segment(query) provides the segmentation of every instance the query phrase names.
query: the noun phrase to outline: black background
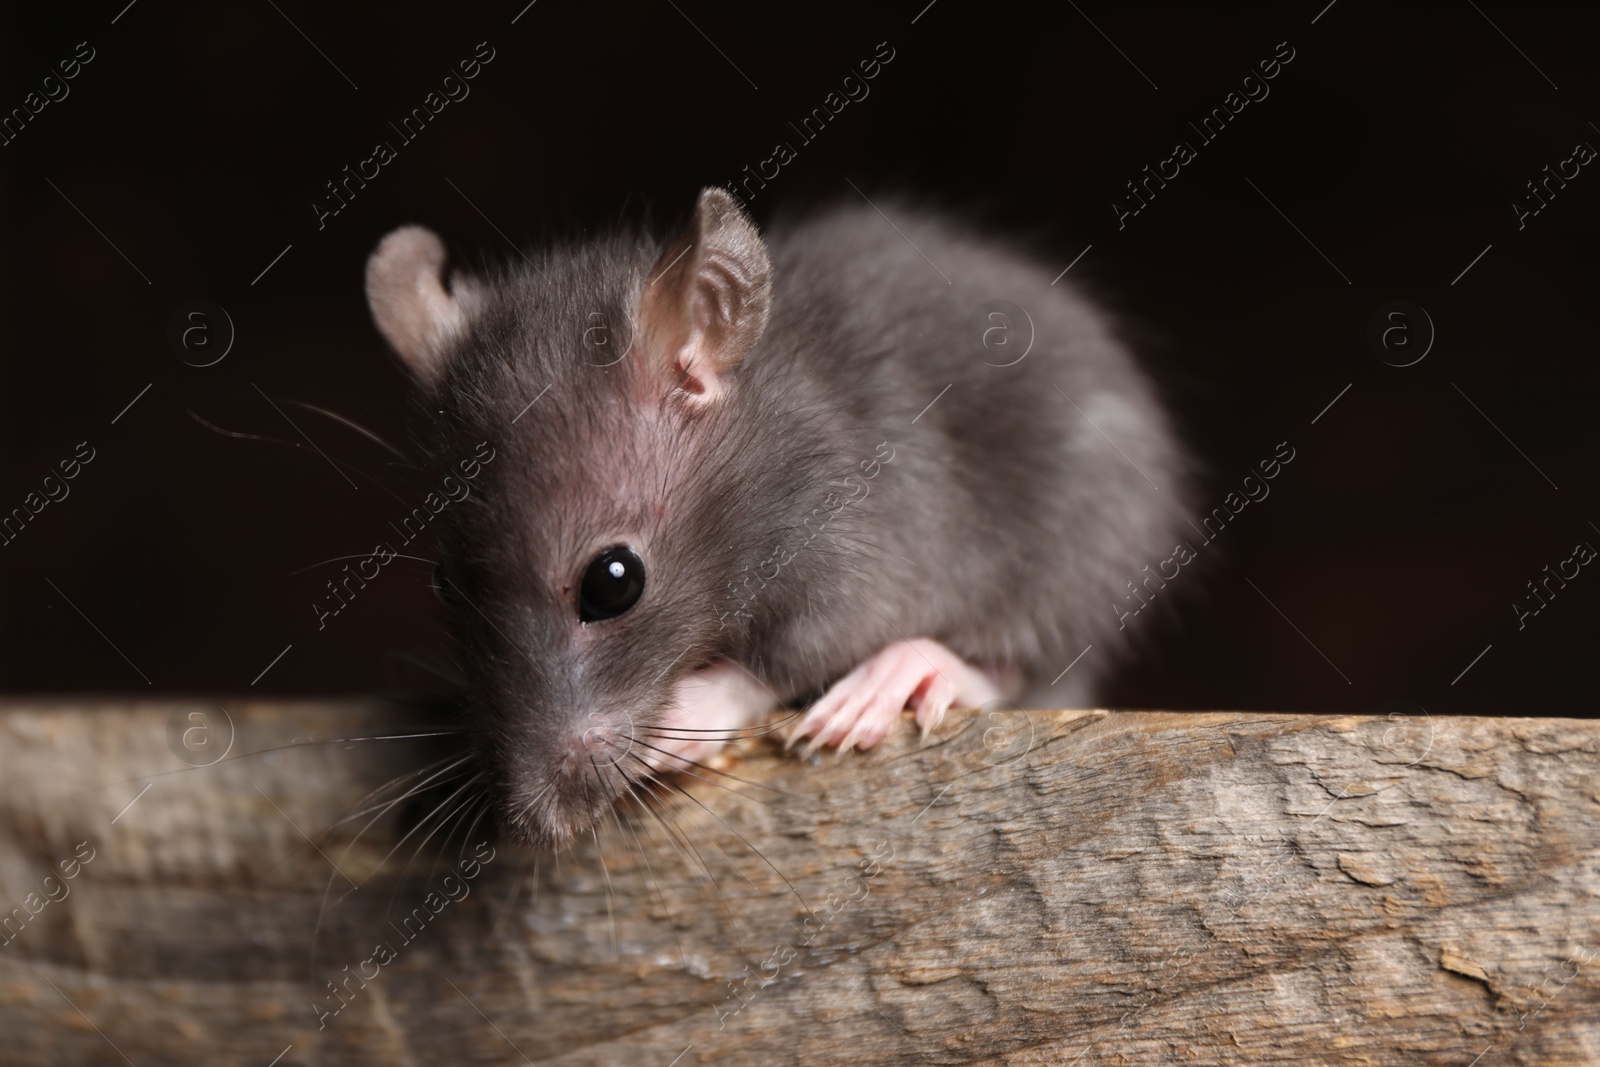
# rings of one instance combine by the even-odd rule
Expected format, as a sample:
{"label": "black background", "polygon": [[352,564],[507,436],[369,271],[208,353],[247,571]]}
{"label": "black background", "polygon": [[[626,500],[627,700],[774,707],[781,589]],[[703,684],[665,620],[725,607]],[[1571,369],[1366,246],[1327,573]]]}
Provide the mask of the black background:
{"label": "black background", "polygon": [[[1587,568],[1520,630],[1511,603],[1582,540],[1600,544],[1595,477],[1595,243],[1600,174],[1589,165],[1519,230],[1512,200],[1581,141],[1598,146],[1594,5],[1325,3],[1006,6],[955,1],[777,6],[664,0],[607,6],[564,2],[331,8],[295,0],[218,5],[115,1],[104,5],[15,5],[0,12],[0,108],[13,109],[85,40],[96,58],[0,152],[2,509],[10,510],[85,439],[97,458],[0,552],[1,681],[8,690],[240,691],[442,691],[449,657],[423,563],[397,561],[320,633],[311,607],[334,557],[364,554],[426,488],[418,474],[350,427],[300,405],[335,411],[410,452],[408,387],[369,322],[361,289],[364,258],[384,232],[405,221],[430,224],[467,255],[510,255],[507,241],[606,225],[623,211],[681,218],[699,186],[729,181],[757,162],[884,40],[895,59],[750,205],[759,220],[776,205],[909,190],[1033,241],[1070,273],[1114,306],[1162,378],[1213,475],[1200,498],[1214,506],[1285,439],[1297,457],[1164,594],[1178,611],[1135,619],[1140,654],[1113,694],[1119,704],[1368,712],[1405,699],[1437,713],[1588,714],[1594,706],[1593,620],[1600,582]],[[1146,164],[1153,165],[1283,40],[1296,57],[1197,159],[1120,231],[1111,203]],[[1365,339],[1373,310],[1400,298],[1425,307],[1438,336],[1425,360],[1403,369],[1382,363]],[[224,306],[238,332],[227,358],[205,369],[184,364],[166,341],[174,309],[197,298]],[[483,40],[496,57],[412,144],[389,130]],[[399,155],[320,231],[311,200],[385,139]],[[190,414],[219,427],[302,446],[219,435]]]}

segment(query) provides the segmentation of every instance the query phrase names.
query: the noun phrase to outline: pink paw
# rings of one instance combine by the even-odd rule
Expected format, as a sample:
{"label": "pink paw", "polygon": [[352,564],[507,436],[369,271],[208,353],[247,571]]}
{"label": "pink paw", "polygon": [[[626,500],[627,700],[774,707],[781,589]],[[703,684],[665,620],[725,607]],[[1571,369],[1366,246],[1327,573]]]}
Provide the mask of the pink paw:
{"label": "pink paw", "polygon": [[808,755],[822,745],[838,744],[842,752],[854,747],[869,749],[883,738],[905,708],[912,707],[924,737],[941,721],[947,709],[956,704],[973,708],[1002,696],[993,680],[933,639],[921,638],[889,645],[838,680],[808,712],[788,738],[788,746],[809,734],[813,739],[805,751]]}
{"label": "pink paw", "polygon": [[742,668],[728,661],[719,661],[682,677],[675,685],[671,706],[660,725],[637,731],[635,752],[655,771],[679,771],[714,754],[743,731],[762,720],[778,703],[777,695]]}

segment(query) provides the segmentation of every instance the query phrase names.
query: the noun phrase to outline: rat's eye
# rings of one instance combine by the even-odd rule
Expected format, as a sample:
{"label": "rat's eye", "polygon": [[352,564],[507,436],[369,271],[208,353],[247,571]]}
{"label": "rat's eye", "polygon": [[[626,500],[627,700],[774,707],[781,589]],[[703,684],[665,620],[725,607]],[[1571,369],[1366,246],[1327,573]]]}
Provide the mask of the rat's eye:
{"label": "rat's eye", "polygon": [[433,574],[432,588],[441,603],[448,607],[455,607],[455,599],[454,591],[449,582],[447,570],[442,559],[436,562]]}
{"label": "rat's eye", "polygon": [[589,564],[583,575],[578,598],[580,619],[585,622],[605,620],[623,614],[639,600],[645,584],[645,570],[643,562],[633,550],[624,545],[614,545],[600,552]]}

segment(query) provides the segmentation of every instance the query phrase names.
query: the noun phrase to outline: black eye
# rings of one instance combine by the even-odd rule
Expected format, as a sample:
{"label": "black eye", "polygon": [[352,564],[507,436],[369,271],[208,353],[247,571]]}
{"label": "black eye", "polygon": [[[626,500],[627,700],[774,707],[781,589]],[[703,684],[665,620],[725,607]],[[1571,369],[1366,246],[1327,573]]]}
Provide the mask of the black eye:
{"label": "black eye", "polygon": [[446,568],[444,562],[441,560],[436,563],[433,574],[432,587],[440,602],[449,607],[454,607],[456,602],[454,591],[450,585]]}
{"label": "black eye", "polygon": [[643,562],[633,550],[623,545],[614,545],[599,553],[588,566],[581,581],[578,599],[580,619],[585,622],[598,621],[615,617],[627,611],[640,599],[645,583],[645,570]]}

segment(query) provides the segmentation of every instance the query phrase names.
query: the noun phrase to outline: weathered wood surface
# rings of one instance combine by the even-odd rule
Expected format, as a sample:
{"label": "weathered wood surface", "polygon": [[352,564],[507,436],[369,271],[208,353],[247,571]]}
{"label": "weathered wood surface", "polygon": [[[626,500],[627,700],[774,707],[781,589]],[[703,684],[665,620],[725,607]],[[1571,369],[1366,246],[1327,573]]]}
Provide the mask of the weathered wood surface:
{"label": "weathered wood surface", "polygon": [[[405,825],[383,823],[350,848],[356,825],[321,833],[387,778],[439,753],[439,740],[310,746],[239,756],[292,741],[414,729],[417,715],[380,704],[224,702],[238,731],[228,760],[187,771],[168,746],[191,710],[220,721],[216,704],[12,705],[0,717],[0,908],[24,908],[0,954],[0,1060],[8,1064],[317,1064],[1084,1064],[1267,1063],[1452,1064],[1600,1064],[1600,723],[1555,720],[1048,713],[955,716],[923,746],[908,725],[872,754],[802,762],[763,740],[744,743],[727,769],[779,791],[763,804],[694,780],[666,813],[680,841],[650,821],[624,821],[582,846],[558,862],[458,832],[436,866],[433,847],[401,877],[411,843],[383,862]],[[446,872],[475,851],[494,855],[432,915]],[[42,881],[83,842],[94,852],[71,881]],[[336,1000],[325,984],[355,971],[378,975]],[[310,954],[330,877],[335,887]]]}

